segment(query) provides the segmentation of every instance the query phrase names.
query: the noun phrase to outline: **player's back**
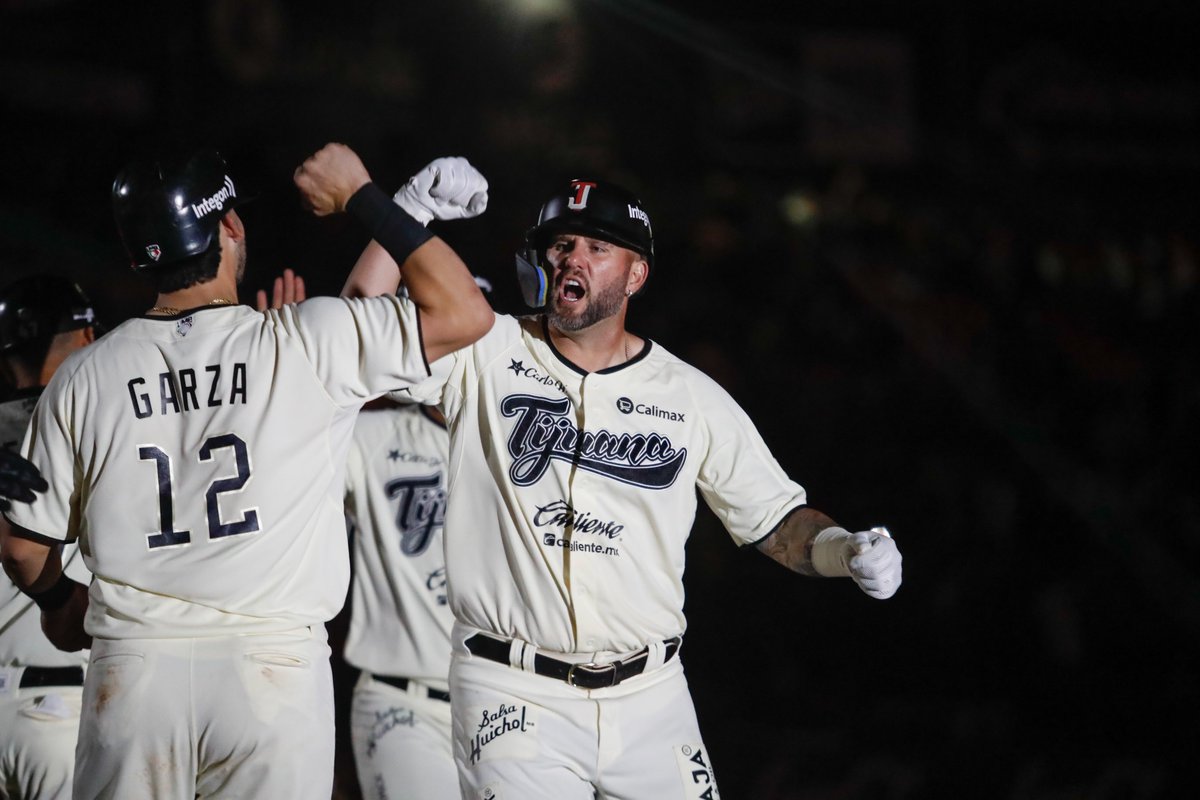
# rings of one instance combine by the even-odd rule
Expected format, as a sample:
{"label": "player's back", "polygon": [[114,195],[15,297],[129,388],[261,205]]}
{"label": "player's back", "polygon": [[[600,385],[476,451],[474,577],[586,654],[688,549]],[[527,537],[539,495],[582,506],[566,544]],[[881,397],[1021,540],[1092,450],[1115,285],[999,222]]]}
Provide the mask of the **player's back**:
{"label": "player's back", "polygon": [[323,298],[275,312],[259,313],[243,306],[205,308],[173,319],[131,319],[67,362],[53,380],[35,414],[53,416],[51,421],[35,419],[32,448],[48,423],[63,428],[65,437],[45,436],[46,459],[57,464],[74,458],[75,478],[52,476],[50,493],[77,493],[69,504],[45,504],[70,510],[70,519],[33,516],[45,533],[75,532],[98,583],[87,623],[91,634],[109,637],[198,636],[288,629],[329,619],[342,604],[349,576],[342,510],[342,469],[355,414],[363,401],[426,375],[413,308],[396,300],[352,301]]}

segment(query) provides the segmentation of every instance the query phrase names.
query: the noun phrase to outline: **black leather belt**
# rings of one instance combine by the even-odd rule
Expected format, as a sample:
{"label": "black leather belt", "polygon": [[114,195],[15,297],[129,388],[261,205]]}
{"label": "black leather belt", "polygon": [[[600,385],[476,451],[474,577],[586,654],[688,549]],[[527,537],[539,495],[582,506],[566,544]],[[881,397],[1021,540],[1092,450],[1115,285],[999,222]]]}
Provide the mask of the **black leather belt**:
{"label": "black leather belt", "polygon": [[51,686],[83,686],[84,672],[82,666],[64,667],[39,667],[31,666],[25,668],[21,676],[19,688],[29,688]]}
{"label": "black leather belt", "polygon": [[[601,664],[587,663],[575,664],[538,653],[534,658],[534,671],[540,675],[557,679],[579,688],[594,689],[614,686],[643,672],[649,657],[649,647],[642,650],[623,660]],[[479,633],[472,636],[464,642],[471,653],[506,665],[510,664],[510,642]],[[664,640],[665,649],[664,662],[672,658],[680,647],[681,637]]]}
{"label": "black leather belt", "polygon": [[[380,682],[393,686],[403,691],[407,691],[410,681],[406,678],[381,675],[372,673],[373,679]],[[439,690],[429,687],[425,687],[429,698],[446,702],[450,702],[450,695],[448,692]]]}

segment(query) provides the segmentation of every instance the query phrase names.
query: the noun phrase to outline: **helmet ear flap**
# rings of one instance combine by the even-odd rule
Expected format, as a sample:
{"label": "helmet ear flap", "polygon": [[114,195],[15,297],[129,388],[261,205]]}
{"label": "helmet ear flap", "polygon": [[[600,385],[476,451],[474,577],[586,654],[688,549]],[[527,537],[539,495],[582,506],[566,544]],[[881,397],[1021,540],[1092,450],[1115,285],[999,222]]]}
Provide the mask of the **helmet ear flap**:
{"label": "helmet ear flap", "polygon": [[531,308],[537,310],[544,308],[547,303],[550,283],[549,274],[536,248],[531,244],[516,253],[516,268],[518,280],[524,301]]}
{"label": "helmet ear flap", "polygon": [[539,244],[541,240],[537,225],[526,232],[523,248],[516,253],[515,262],[518,282],[525,305],[534,310],[541,310],[547,305],[550,288],[551,271],[546,264]]}

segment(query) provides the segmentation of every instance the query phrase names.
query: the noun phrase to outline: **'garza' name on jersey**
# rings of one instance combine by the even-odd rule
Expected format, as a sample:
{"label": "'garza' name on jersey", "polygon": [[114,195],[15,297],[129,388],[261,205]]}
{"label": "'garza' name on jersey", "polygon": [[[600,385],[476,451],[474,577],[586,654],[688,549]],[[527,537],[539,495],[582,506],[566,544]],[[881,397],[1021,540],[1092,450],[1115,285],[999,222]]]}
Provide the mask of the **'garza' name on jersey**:
{"label": "'garza' name on jersey", "polygon": [[[223,370],[220,364],[207,365],[199,372],[195,369],[187,368],[174,372],[159,373],[156,378],[159,398],[158,414],[180,413],[198,409],[216,407],[226,404],[246,404],[247,371],[245,363],[235,362],[230,370]],[[140,420],[154,415],[155,406],[146,390],[147,378],[135,377],[126,383],[135,416]]]}

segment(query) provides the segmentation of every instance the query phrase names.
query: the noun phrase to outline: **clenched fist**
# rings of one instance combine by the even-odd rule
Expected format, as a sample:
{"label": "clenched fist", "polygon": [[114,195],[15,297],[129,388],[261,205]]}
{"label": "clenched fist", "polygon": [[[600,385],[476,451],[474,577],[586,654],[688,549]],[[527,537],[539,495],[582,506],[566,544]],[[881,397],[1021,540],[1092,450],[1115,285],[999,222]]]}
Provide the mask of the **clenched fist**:
{"label": "clenched fist", "polygon": [[444,220],[472,218],[486,210],[488,184],[483,175],[463,157],[443,157],[433,161],[412,177],[394,196],[395,203],[424,226],[433,219]]}
{"label": "clenched fist", "polygon": [[349,199],[363,186],[372,180],[356,152],[344,144],[330,143],[308,158],[295,170],[293,178],[307,205],[318,217],[343,212]]}
{"label": "clenched fist", "polygon": [[876,531],[866,531],[851,533],[840,527],[831,527],[823,530],[815,537],[812,549],[812,564],[818,573],[828,577],[851,577],[866,594],[877,599],[886,599],[894,595],[902,580],[902,557],[895,542],[888,536]]}

